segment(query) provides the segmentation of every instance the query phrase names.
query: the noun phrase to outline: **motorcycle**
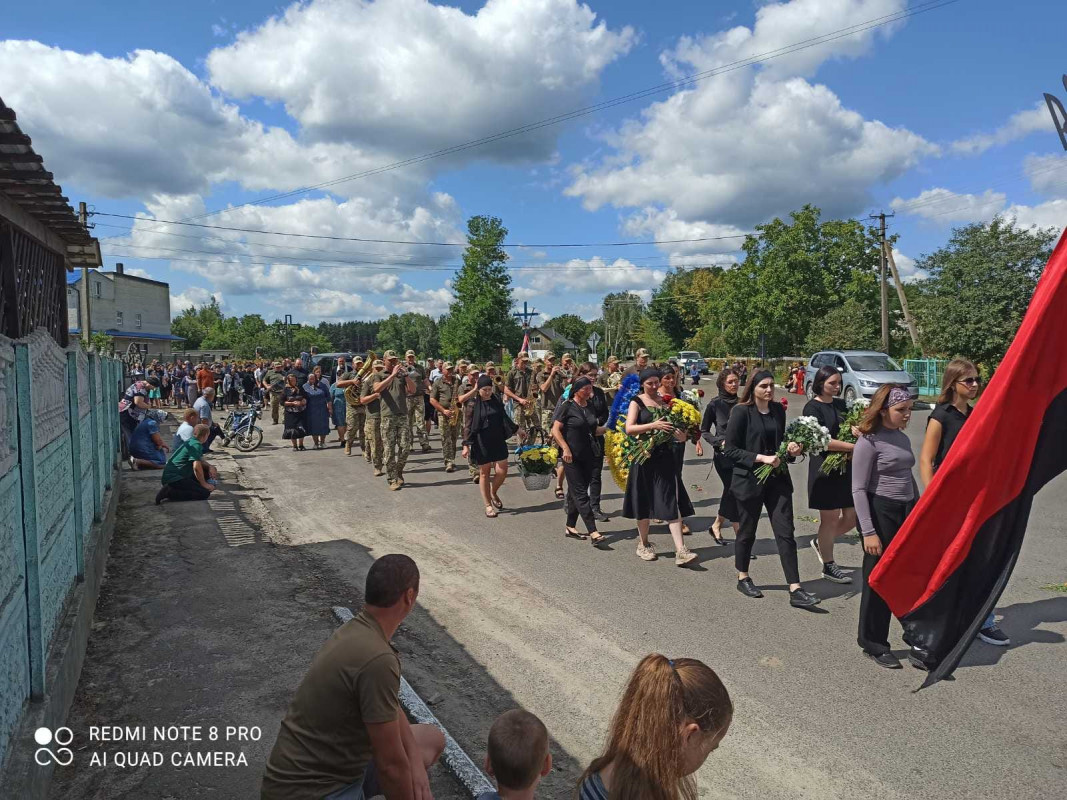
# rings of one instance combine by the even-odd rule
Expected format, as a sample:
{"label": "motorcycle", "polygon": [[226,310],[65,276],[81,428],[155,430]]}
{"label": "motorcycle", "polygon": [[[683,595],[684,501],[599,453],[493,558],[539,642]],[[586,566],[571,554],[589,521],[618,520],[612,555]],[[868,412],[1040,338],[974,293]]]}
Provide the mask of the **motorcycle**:
{"label": "motorcycle", "polygon": [[253,401],[248,411],[232,411],[226,421],[222,429],[222,442],[224,446],[230,446],[232,442],[241,452],[250,452],[259,447],[263,439],[263,430],[255,423],[261,418],[263,406],[260,402]]}

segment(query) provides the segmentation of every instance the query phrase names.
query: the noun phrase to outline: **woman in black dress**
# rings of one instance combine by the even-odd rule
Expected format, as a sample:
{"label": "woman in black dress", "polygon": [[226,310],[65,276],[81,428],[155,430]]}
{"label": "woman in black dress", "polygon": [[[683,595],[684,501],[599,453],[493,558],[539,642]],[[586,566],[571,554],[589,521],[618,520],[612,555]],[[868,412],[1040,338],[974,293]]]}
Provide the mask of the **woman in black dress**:
{"label": "woman in black dress", "polygon": [[499,395],[495,391],[492,377],[483,374],[478,378],[476,393],[466,404],[462,456],[479,467],[479,485],[485,505],[485,515],[490,518],[498,517],[498,509],[504,508],[498,493],[506,478],[508,465],[508,450],[507,440],[514,432],[514,424],[507,415]]}
{"label": "woman in black dress", "polygon": [[307,395],[299,384],[297,373],[290,372],[286,377],[286,382],[282,394],[282,400],[284,408],[284,416],[283,439],[291,440],[294,451],[305,449],[303,440],[306,435],[306,417]]}
{"label": "woman in black dress", "polygon": [[606,430],[599,420],[592,402],[593,384],[589,378],[583,376],[572,382],[569,399],[562,404],[555,414],[551,433],[561,450],[567,484],[565,536],[578,539],[587,539],[586,535],[581,534],[574,528],[580,515],[586,527],[588,537],[594,545],[601,545],[606,538],[597,531],[596,520],[590,489],[595,472],[602,467],[603,451],[599,439]]}
{"label": "woman in black dress", "polygon": [[[665,405],[669,406],[672,399],[678,398],[684,384],[684,380],[678,368],[673,364],[663,369],[659,394]],[[672,445],[678,479],[680,483],[684,484],[682,473],[684,465],[686,441],[679,442],[675,441]],[[703,457],[703,452],[702,440],[698,439],[695,444],[697,457]],[[692,532],[683,518],[682,525],[682,535],[688,535]]]}
{"label": "woman in black dress", "polygon": [[727,544],[721,534],[722,523],[730,520],[736,536],[739,529],[739,515],[735,498],[729,487],[734,463],[722,452],[730,414],[738,401],[738,392],[740,381],[738,373],[730,368],[724,368],[717,377],[718,396],[707,405],[702,418],[701,429],[704,440],[710,444],[713,450],[714,467],[723,487],[717,516],[709,531],[718,546]]}
{"label": "woman in black dress", "polygon": [[[668,520],[670,532],[675,545],[675,564],[683,567],[696,559],[696,555],[687,549],[682,538],[682,517],[692,515],[694,510],[683,484],[678,476],[675,458],[671,441],[655,447],[646,463],[633,465],[629,473],[622,515],[627,518],[636,520],[640,539],[637,549],[637,556],[646,561],[656,560],[657,556],[648,539],[649,524],[653,517]],[[656,368],[647,368],[640,373],[641,391],[629,404],[624,432],[633,437],[656,431],[670,432],[675,429],[668,420],[655,417],[653,410],[663,409],[664,404],[659,395],[661,373]],[[688,435],[683,431],[674,431],[674,439],[682,443]]]}
{"label": "woman in black dress", "polygon": [[[834,560],[833,549],[835,539],[853,529],[857,522],[852,497],[851,480],[852,460],[847,460],[844,474],[825,475],[821,470],[826,454],[820,454],[810,457],[808,472],[808,491],[809,507],[820,511],[820,521],[817,536],[811,540],[811,544],[823,566],[822,575],[824,579],[841,584],[852,583],[852,577],[841,570]],[[815,375],[812,385],[813,399],[807,402],[802,415],[815,417],[830,433],[829,452],[852,453],[855,444],[838,440],[841,424],[847,413],[847,406],[838,396],[842,389],[842,377],[835,366],[823,366]]]}
{"label": "woman in black dress", "polygon": [[[730,417],[723,450],[734,464],[730,488],[736,497],[740,514],[740,526],[735,545],[735,565],[738,575],[737,590],[748,597],[759,598],[763,596],[747,573],[761,511],[767,509],[784,573],[789,586],[790,604],[795,607],[810,608],[821,602],[818,597],[804,590],[800,583],[794,527],[792,499],[793,486],[787,469],[773,474],[761,484],[755,474],[756,468],[764,463],[776,468],[782,463],[776,454],[783,441],[786,424],[785,408],[774,401],[775,384],[773,374],[766,370],[758,370],[752,377]],[[791,441],[787,447],[788,459],[792,460],[803,453],[801,445]]]}

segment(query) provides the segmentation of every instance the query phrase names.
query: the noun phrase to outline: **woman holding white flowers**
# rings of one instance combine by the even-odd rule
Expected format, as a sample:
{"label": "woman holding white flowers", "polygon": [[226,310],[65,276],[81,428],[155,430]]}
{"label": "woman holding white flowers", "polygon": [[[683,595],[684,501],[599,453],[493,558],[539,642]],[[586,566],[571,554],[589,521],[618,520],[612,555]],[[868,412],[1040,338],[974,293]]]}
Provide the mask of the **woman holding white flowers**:
{"label": "woman holding white flowers", "polygon": [[[775,384],[773,374],[765,369],[753,375],[730,416],[722,452],[734,463],[730,489],[737,499],[740,521],[735,547],[735,565],[738,577],[737,590],[749,598],[760,598],[764,595],[754,584],[748,571],[760,513],[765,507],[769,516],[784,574],[789,586],[790,605],[800,608],[810,608],[822,602],[817,596],[805,590],[800,584],[792,505],[793,488],[788,471],[777,454],[783,441],[786,427],[785,409],[774,401]],[[803,453],[802,445],[789,441],[786,450],[788,461]],[[767,465],[775,471],[762,483],[755,472],[760,465]]]}
{"label": "woman holding white flowers", "polygon": [[[841,570],[834,560],[833,550],[835,539],[856,527],[856,518],[852,496],[850,460],[846,460],[844,471],[827,474],[822,471],[825,454],[810,456],[808,471],[808,506],[820,512],[820,522],[817,535],[811,543],[822,565],[822,578],[840,584],[852,583],[852,577]],[[804,406],[803,415],[816,418],[820,424],[828,429],[831,437],[828,452],[852,453],[854,443],[838,440],[841,425],[848,412],[845,402],[838,397],[842,388],[842,377],[835,366],[823,366],[815,375],[812,386],[813,399]]]}
{"label": "woman holding white flowers", "polygon": [[[648,561],[657,560],[657,555],[647,539],[652,517],[667,520],[675,548],[675,562],[677,566],[686,566],[698,557],[685,546],[682,537],[682,517],[692,515],[694,510],[683,483],[678,476],[671,442],[666,442],[654,448],[646,462],[632,465],[629,471],[622,516],[636,521],[640,540],[636,551],[639,558]],[[685,431],[676,430],[670,421],[662,417],[665,405],[660,395],[661,371],[652,367],[642,370],[639,376],[641,391],[629,404],[625,426],[625,434],[636,437],[655,432],[673,432],[675,441],[682,442],[688,437]]]}

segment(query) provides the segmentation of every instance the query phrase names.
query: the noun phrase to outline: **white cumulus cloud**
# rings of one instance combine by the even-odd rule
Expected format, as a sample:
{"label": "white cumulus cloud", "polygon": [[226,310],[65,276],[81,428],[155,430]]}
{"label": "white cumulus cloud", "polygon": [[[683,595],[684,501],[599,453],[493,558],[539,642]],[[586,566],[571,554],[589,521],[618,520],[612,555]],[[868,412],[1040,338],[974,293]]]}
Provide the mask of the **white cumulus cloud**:
{"label": "white cumulus cloud", "polygon": [[957,193],[945,188],[939,187],[922,191],[918,196],[910,199],[896,198],[890,204],[895,212],[919,217],[946,226],[957,223],[966,223],[978,221],[988,221],[1003,210],[1006,204],[1006,195],[989,189],[980,194]]}
{"label": "white cumulus cloud", "polygon": [[955,153],[961,155],[978,155],[993,147],[1004,145],[1038,131],[1053,131],[1052,121],[1045,103],[1041,102],[1033,108],[1018,112],[1011,116],[1007,122],[991,133],[978,134],[951,142],[950,149]]}

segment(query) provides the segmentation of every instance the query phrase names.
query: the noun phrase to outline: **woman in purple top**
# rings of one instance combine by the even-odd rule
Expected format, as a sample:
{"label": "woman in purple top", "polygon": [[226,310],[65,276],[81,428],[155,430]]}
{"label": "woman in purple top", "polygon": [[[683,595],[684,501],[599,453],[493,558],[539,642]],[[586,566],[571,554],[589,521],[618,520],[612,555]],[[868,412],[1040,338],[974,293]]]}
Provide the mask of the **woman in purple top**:
{"label": "woman in purple top", "polygon": [[885,384],[876,392],[858,427],[861,435],[853,451],[852,494],[863,542],[864,554],[862,567],[863,583],[858,634],[858,643],[865,654],[883,668],[900,669],[901,664],[891,651],[888,641],[891,613],[885,601],[869,587],[869,576],[915,504],[919,494],[912,472],[915,462],[910,442],[904,431],[911,417],[912,405],[907,389],[897,384]]}

